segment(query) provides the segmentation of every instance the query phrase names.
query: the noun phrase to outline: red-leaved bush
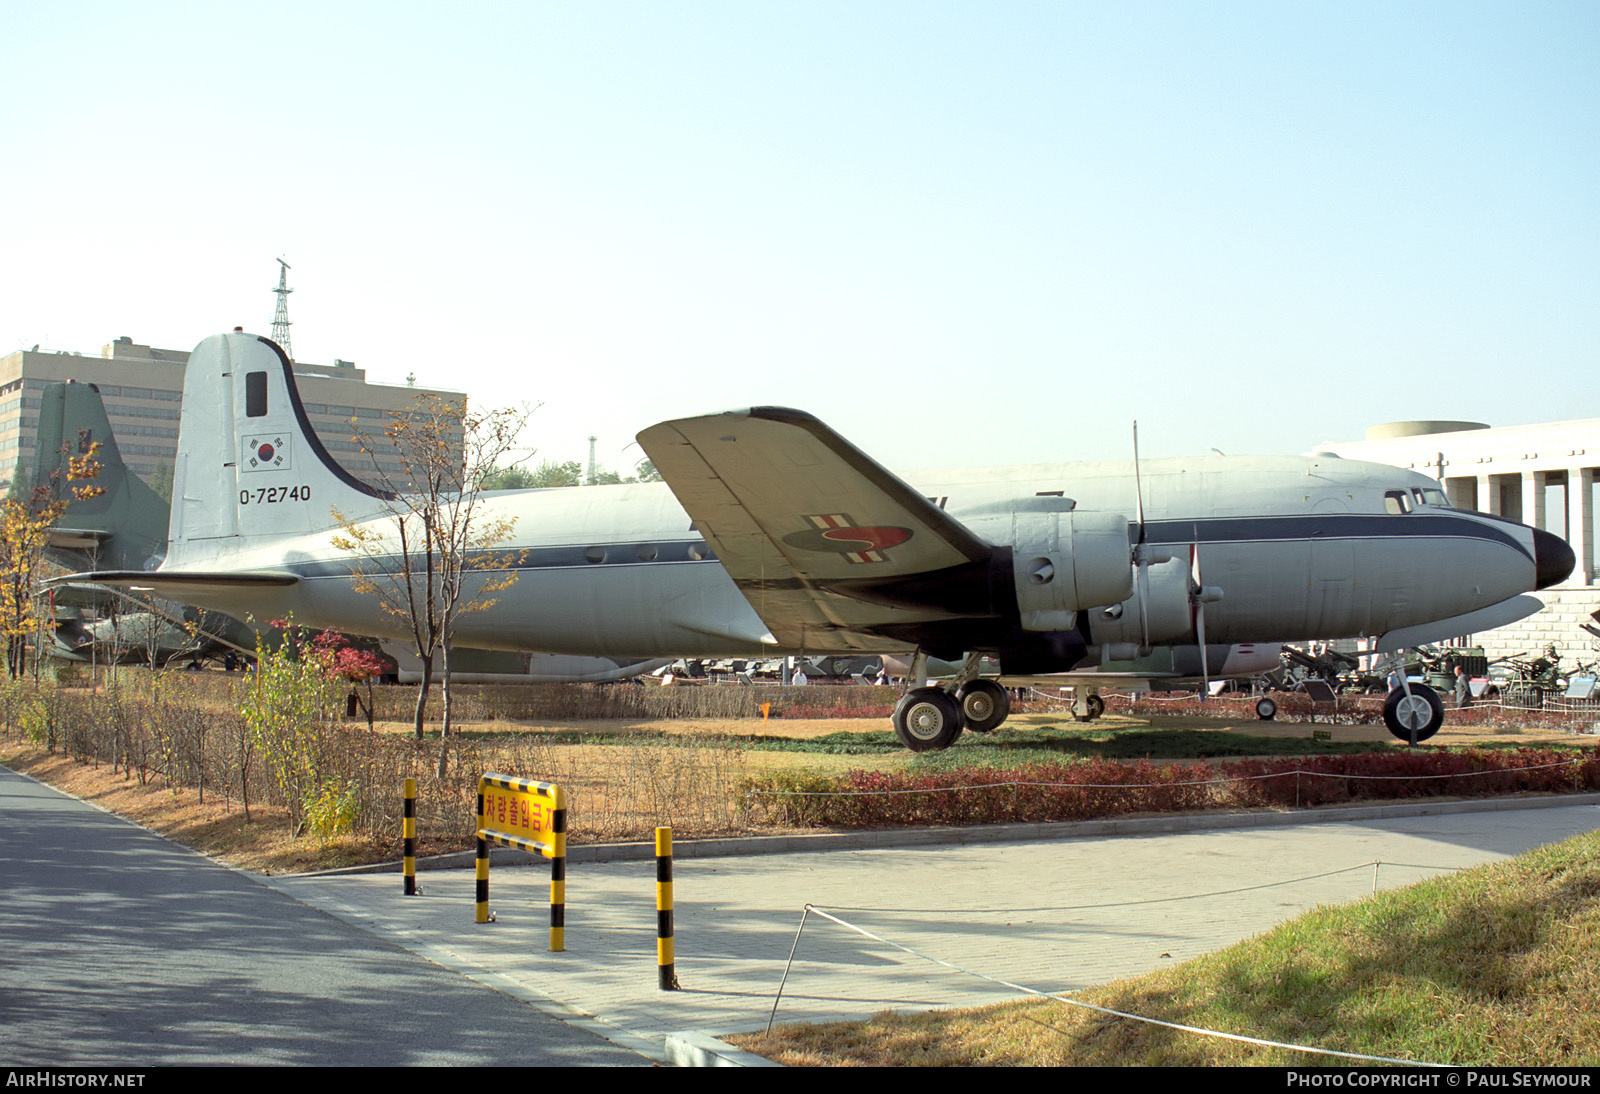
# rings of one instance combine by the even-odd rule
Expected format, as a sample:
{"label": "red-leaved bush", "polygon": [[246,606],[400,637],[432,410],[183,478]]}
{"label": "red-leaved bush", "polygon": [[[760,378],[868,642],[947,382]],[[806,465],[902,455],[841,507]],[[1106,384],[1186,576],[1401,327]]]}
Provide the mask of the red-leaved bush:
{"label": "red-leaved bush", "polygon": [[860,828],[1060,821],[1141,813],[1187,812],[1212,809],[1303,807],[1353,801],[1424,797],[1474,797],[1518,793],[1559,793],[1600,788],[1600,750],[1521,749],[1412,752],[1164,764],[1107,760],[1026,765],[1008,770],[972,766],[941,772],[850,772],[833,777],[803,772],[777,772],[750,780],[745,786],[753,816],[773,824]]}

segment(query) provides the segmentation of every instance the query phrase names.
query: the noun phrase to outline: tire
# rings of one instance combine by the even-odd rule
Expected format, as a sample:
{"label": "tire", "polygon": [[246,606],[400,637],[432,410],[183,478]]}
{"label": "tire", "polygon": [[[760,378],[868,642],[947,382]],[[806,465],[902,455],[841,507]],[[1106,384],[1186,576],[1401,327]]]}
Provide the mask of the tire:
{"label": "tire", "polygon": [[1270,721],[1274,719],[1278,709],[1278,704],[1272,698],[1262,697],[1256,704],[1256,713],[1259,720]]}
{"label": "tire", "polygon": [[1416,742],[1421,742],[1433,736],[1441,726],[1444,718],[1443,704],[1434,690],[1426,685],[1414,684],[1408,697],[1404,688],[1396,688],[1387,695],[1384,705],[1384,720],[1392,735],[1406,743],[1412,743],[1414,731]]}
{"label": "tire", "polygon": [[1005,689],[992,680],[978,679],[964,685],[955,693],[965,728],[971,732],[987,733],[1001,725],[1009,715],[1010,699]]}
{"label": "tire", "polygon": [[1103,715],[1105,710],[1105,703],[1102,697],[1098,695],[1092,695],[1086,698],[1087,713],[1082,715],[1073,715],[1078,722],[1088,722],[1097,719]]}
{"label": "tire", "polygon": [[959,736],[963,728],[960,704],[939,687],[925,687],[911,690],[898,702],[891,717],[896,735],[910,751],[918,752],[942,750],[949,747]]}

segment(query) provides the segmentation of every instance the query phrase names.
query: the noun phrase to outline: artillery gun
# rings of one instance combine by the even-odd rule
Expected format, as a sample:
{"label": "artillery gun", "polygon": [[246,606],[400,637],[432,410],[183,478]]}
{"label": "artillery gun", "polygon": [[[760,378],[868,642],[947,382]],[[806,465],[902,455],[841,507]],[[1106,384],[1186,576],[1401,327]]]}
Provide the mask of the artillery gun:
{"label": "artillery gun", "polygon": [[1541,708],[1549,697],[1562,693],[1565,689],[1565,676],[1560,667],[1560,656],[1554,645],[1549,645],[1541,656],[1527,661],[1522,653],[1498,660],[1494,663],[1501,670],[1493,676],[1493,682],[1485,693],[1485,698],[1499,698],[1504,704],[1534,709]]}

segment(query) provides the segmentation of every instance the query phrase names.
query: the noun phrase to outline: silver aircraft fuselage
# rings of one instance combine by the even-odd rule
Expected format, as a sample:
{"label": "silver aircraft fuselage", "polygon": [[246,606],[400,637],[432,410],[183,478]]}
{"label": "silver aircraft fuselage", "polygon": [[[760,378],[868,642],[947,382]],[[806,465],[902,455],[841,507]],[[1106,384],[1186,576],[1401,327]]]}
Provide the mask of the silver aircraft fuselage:
{"label": "silver aircraft fuselage", "polygon": [[[1221,457],[1143,462],[1147,541],[1199,559],[1205,583],[1227,591],[1207,612],[1207,640],[1216,643],[1271,642],[1372,635],[1481,609],[1540,586],[1534,530],[1496,517],[1415,502],[1442,498],[1436,482],[1412,471],[1319,455],[1314,457]],[[475,647],[631,657],[748,655],[774,652],[766,625],[713,557],[666,485],[644,484],[489,493],[482,500],[484,519],[514,519],[515,531],[502,550],[518,556],[515,584],[497,594],[494,608],[460,617],[456,642]],[[292,613],[298,623],[382,635],[401,633],[351,581],[352,555],[334,548],[329,528],[264,537],[191,541],[181,561],[184,569],[288,570],[300,583],[277,589],[194,589],[183,598],[221,611],[263,619]],[[924,473],[904,478],[980,535],[1018,500],[1064,492],[1082,510],[1130,510],[1135,487],[1131,464],[1095,462]],[[362,522],[376,532],[393,525],[385,513]],[[1389,512],[1395,492],[1406,495],[1408,512]],[[885,639],[881,652],[903,652],[909,645]],[[488,569],[479,581],[503,576]]]}

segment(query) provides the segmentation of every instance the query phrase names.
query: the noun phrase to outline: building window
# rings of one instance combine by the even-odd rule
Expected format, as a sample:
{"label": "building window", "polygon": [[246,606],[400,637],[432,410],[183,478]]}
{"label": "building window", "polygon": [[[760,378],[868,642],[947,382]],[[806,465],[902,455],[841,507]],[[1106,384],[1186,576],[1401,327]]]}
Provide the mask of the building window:
{"label": "building window", "polygon": [[1517,522],[1522,522],[1522,482],[1520,474],[1491,475],[1491,489],[1492,497],[1491,512]]}
{"label": "building window", "polygon": [[1567,475],[1565,471],[1556,471],[1541,474],[1543,497],[1543,510],[1540,525],[1543,529],[1565,539],[1569,539],[1567,491]]}

